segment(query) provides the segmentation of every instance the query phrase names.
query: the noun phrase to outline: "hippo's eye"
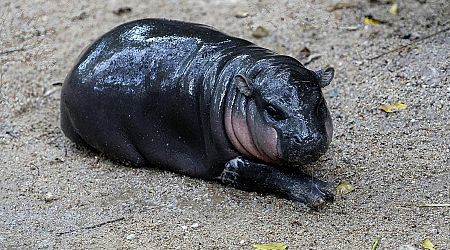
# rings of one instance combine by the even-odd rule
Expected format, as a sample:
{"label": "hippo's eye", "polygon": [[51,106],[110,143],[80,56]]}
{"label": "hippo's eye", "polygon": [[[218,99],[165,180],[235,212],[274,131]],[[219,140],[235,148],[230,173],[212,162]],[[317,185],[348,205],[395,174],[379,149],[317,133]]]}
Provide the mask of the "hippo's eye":
{"label": "hippo's eye", "polygon": [[276,107],[271,105],[267,105],[265,109],[268,115],[273,119],[277,121],[283,120],[286,119],[285,113],[281,110],[277,108]]}

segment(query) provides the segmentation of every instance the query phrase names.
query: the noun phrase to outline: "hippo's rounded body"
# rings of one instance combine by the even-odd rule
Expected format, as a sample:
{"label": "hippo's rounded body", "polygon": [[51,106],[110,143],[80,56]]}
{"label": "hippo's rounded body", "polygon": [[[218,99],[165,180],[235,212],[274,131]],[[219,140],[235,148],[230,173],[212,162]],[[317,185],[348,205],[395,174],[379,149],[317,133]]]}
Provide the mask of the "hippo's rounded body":
{"label": "hippo's rounded body", "polygon": [[[84,52],[64,82],[61,95],[61,123],[64,133],[74,142],[88,145],[117,160],[137,166],[154,166],[205,179],[218,179],[242,189],[264,191],[271,185],[281,186],[274,191],[285,195],[292,199],[315,205],[332,196],[328,193],[319,197],[311,197],[302,193],[297,198],[292,186],[302,189],[308,185],[301,174],[294,173],[285,167],[303,164],[316,159],[326,151],[332,136],[331,120],[320,89],[331,81],[333,74],[332,69],[317,72],[309,71],[293,58],[274,54],[245,40],[229,36],[203,25],[160,19],[144,19],[120,25],[101,37]],[[275,175],[286,175],[293,180],[283,183],[266,183],[260,187],[250,184],[273,175],[271,182],[280,182]]]}

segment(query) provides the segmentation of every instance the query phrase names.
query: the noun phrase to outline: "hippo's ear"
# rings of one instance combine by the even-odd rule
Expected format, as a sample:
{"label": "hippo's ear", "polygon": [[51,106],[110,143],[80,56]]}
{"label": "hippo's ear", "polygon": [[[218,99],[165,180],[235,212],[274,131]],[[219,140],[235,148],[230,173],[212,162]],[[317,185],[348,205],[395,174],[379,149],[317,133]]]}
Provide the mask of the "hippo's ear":
{"label": "hippo's ear", "polygon": [[318,78],[319,82],[319,86],[322,88],[329,85],[334,77],[334,68],[332,67],[328,67],[328,68],[316,71],[315,72]]}
{"label": "hippo's ear", "polygon": [[248,79],[242,75],[239,74],[234,77],[234,82],[239,91],[244,95],[248,97],[249,97],[252,95],[253,91],[253,89]]}

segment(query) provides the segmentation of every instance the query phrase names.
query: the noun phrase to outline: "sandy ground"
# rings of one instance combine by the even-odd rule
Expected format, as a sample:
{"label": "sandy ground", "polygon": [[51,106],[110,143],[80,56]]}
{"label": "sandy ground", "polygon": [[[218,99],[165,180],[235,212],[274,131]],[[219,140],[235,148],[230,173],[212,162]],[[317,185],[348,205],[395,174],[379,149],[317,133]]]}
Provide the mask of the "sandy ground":
{"label": "sandy ground", "polygon": [[[250,3],[234,0],[212,1],[175,0],[165,1],[104,1],[0,1],[0,95],[0,249],[30,249],[45,248],[70,249],[251,249],[251,243],[284,242],[292,249],[370,249],[373,241],[379,238],[379,249],[419,249],[423,239],[428,238],[440,249],[450,249],[450,207],[421,207],[425,203],[450,204],[450,89],[449,76],[450,34],[448,30],[425,40],[374,60],[370,58],[449,27],[450,6],[447,0],[398,0],[400,12],[398,16],[389,15],[387,1],[345,1],[354,5],[349,8],[329,11],[337,1],[313,0],[299,1],[254,1]],[[330,150],[320,161],[304,168],[310,173],[337,185],[341,181],[349,181],[356,189],[316,212],[278,197],[244,192],[213,183],[153,169],[137,169],[123,166],[85,149],[77,147],[64,137],[59,127],[60,87],[51,84],[63,80],[82,49],[97,37],[120,23],[144,17],[164,17],[209,24],[227,33],[245,38],[278,52],[299,58],[300,50],[305,47],[322,56],[307,66],[314,69],[330,64],[337,69],[335,80],[324,92],[334,119],[335,135]],[[397,113],[386,114],[377,108],[381,104],[401,101],[408,104],[408,109]],[[362,19],[368,13],[389,23],[364,27]],[[269,36],[258,39],[252,36],[253,30],[260,25],[269,31]],[[131,7],[131,12],[120,15],[112,13],[122,7]],[[244,12],[250,13],[245,19],[234,16]],[[401,38],[411,33],[409,40]]]}

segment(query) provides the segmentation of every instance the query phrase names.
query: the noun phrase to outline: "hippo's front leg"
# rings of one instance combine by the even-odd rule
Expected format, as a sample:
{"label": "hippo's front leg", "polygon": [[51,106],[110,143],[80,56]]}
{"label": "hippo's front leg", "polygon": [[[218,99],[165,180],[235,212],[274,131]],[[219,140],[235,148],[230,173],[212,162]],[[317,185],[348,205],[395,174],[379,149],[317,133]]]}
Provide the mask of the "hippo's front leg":
{"label": "hippo's front leg", "polygon": [[326,201],[335,199],[333,189],[327,183],[306,174],[300,172],[296,172],[284,169],[283,170],[261,163],[257,163],[242,157],[238,157],[226,163],[225,168],[219,177],[220,181],[227,185],[230,185],[238,189],[249,191],[253,191],[265,193],[275,193],[291,200],[302,203],[314,208],[319,206]]}

